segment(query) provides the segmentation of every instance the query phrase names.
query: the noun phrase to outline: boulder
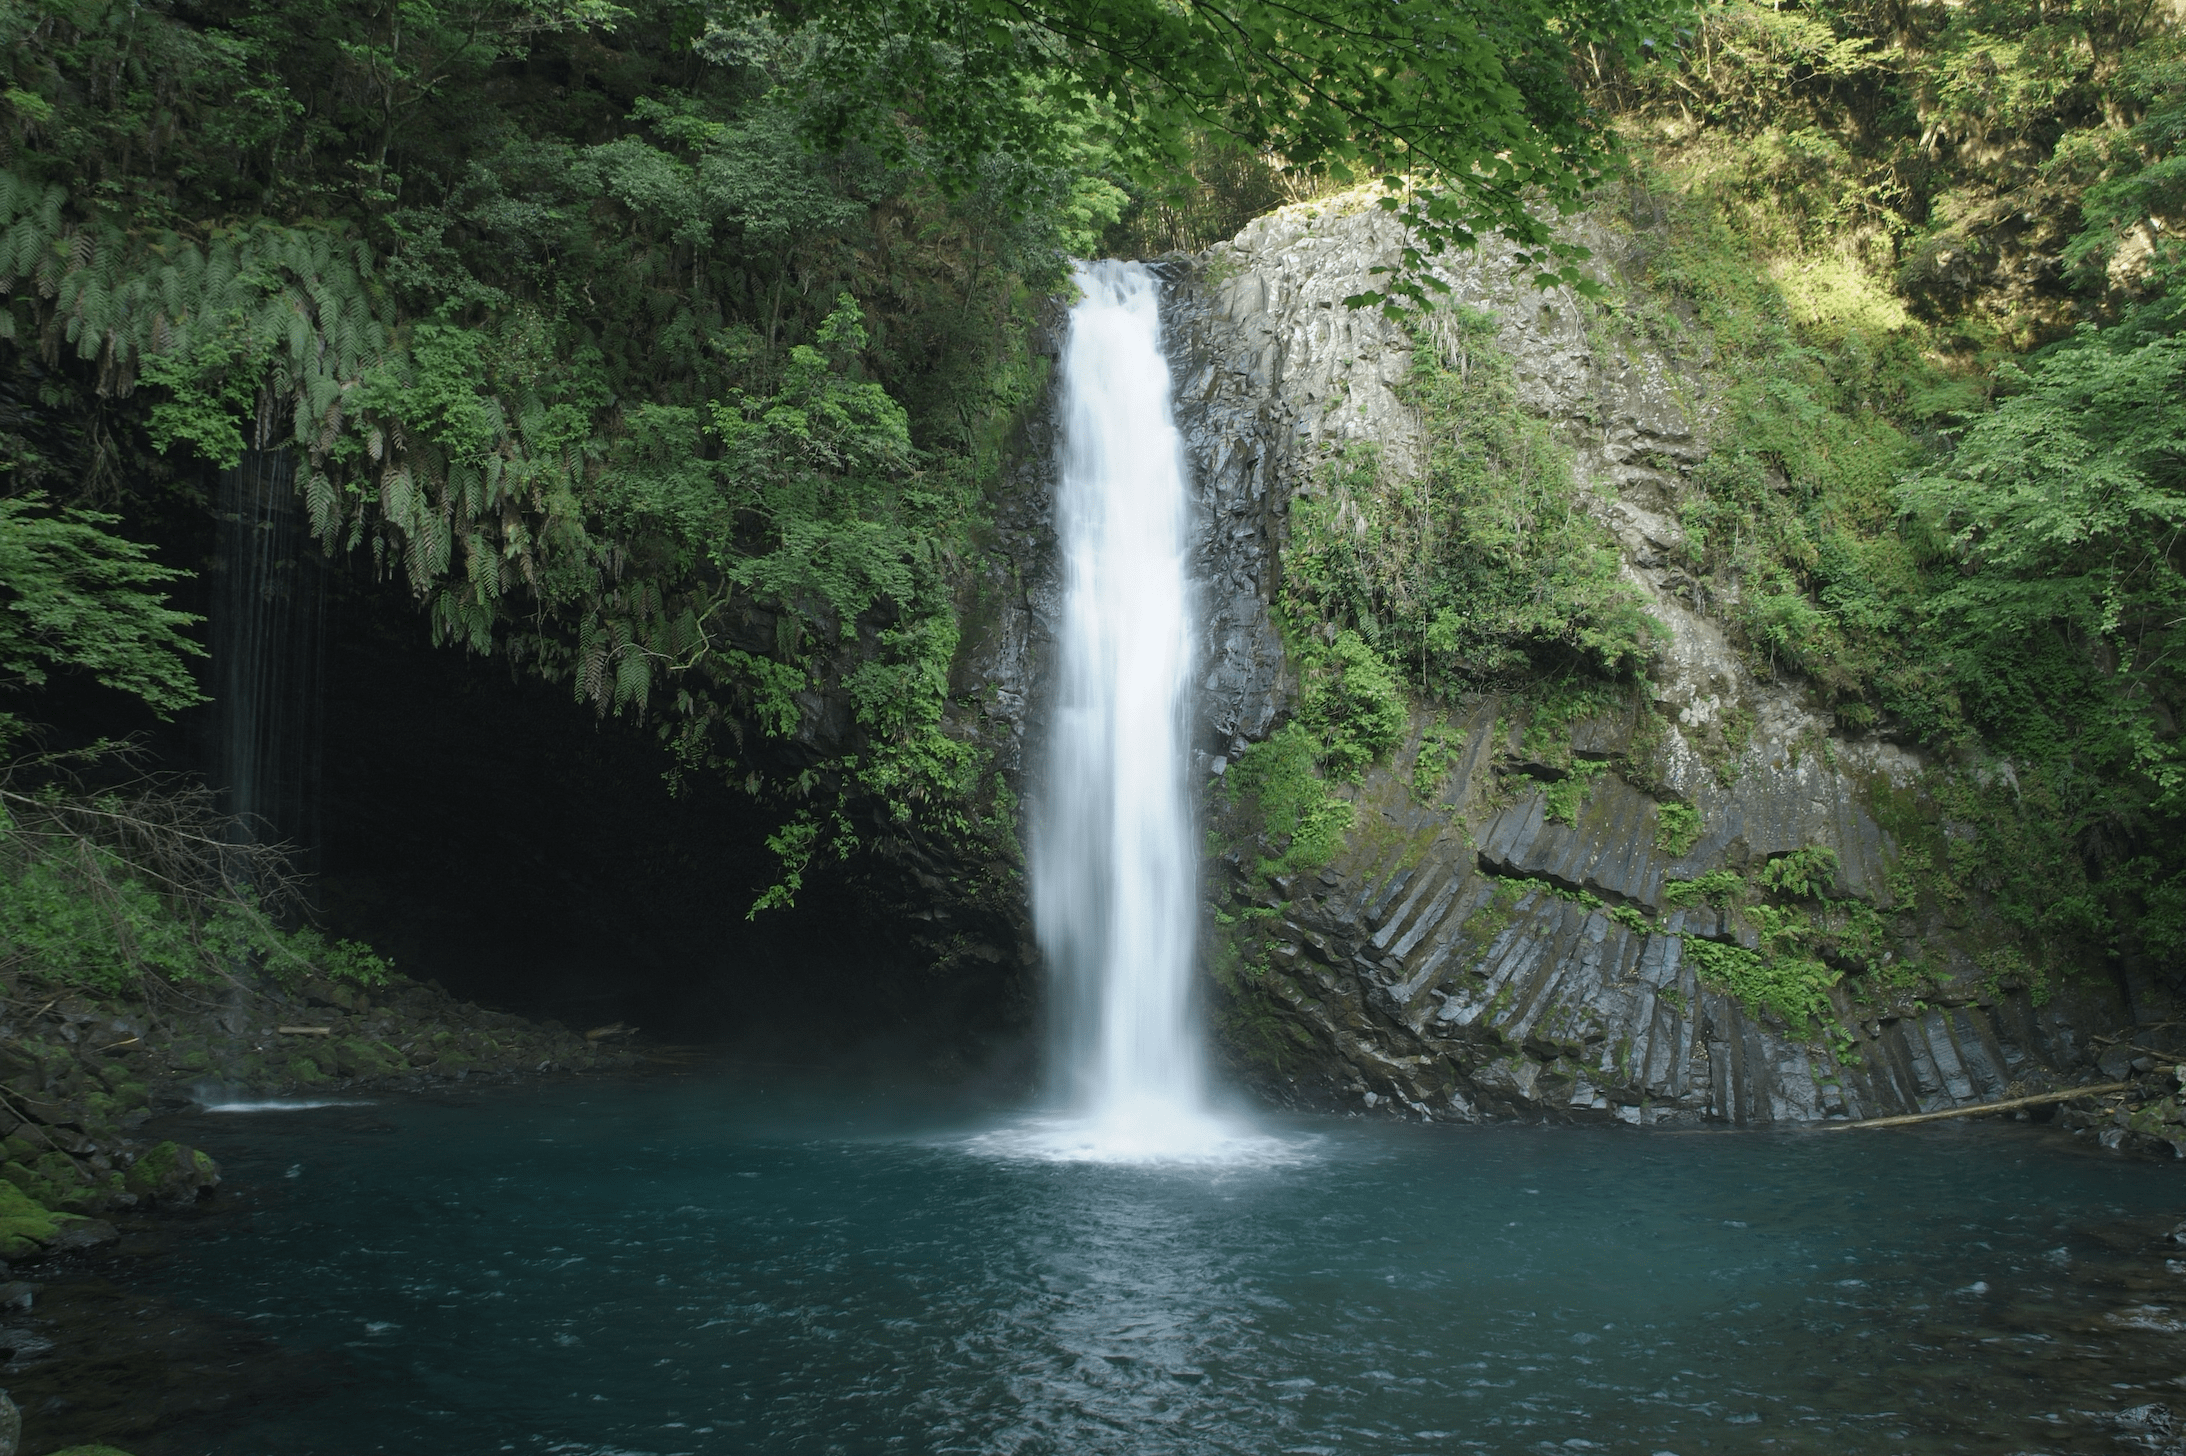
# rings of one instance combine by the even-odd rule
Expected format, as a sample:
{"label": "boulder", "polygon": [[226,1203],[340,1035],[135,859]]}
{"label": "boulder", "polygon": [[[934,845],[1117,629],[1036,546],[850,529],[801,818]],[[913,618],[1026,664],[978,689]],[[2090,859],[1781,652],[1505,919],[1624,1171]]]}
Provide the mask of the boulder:
{"label": "boulder", "polygon": [[58,1231],[63,1217],[44,1207],[12,1182],[0,1182],[0,1257],[11,1260],[36,1256]]}
{"label": "boulder", "polygon": [[[48,1252],[81,1252],[110,1245],[118,1241],[119,1233],[113,1224],[100,1219],[80,1218],[63,1223],[47,1245]],[[9,1286],[0,1286],[1,1292]]]}
{"label": "boulder", "polygon": [[181,1205],[195,1202],[220,1182],[218,1164],[207,1154],[170,1141],[163,1141],[140,1156],[125,1176],[125,1189],[141,1198],[168,1205]]}

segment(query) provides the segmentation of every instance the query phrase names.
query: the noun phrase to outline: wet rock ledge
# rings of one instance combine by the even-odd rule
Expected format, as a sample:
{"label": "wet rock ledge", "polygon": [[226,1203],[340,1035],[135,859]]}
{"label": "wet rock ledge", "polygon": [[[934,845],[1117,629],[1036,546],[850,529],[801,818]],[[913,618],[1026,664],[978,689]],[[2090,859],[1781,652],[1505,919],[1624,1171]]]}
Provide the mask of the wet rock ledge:
{"label": "wet rock ledge", "polygon": [[637,1063],[620,1026],[584,1034],[458,1001],[436,984],[394,979],[371,988],[312,979],[288,986],[239,982],[219,988],[159,989],[149,997],[99,996],[20,974],[0,974],[0,1258],[13,1263],[98,1246],[116,1237],[104,1214],[186,1206],[211,1193],[221,1172],[208,1154],[172,1141],[144,1141],[134,1135],[153,1116],[197,1104],[254,1098],[308,1096],[494,1077],[621,1068]]}

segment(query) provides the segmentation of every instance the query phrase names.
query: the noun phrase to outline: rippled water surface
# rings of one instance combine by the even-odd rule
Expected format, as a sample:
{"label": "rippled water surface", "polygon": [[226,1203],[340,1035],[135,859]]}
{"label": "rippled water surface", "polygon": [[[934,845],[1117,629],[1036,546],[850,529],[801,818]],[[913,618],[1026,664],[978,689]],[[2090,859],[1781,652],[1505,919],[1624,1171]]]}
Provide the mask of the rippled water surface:
{"label": "rippled water surface", "polygon": [[1007,1120],[882,1093],[792,1091],[744,1074],[200,1118],[184,1132],[221,1156],[247,1203],[160,1267],[160,1293],[241,1319],[281,1344],[331,1355],[343,1377],[284,1408],[261,1407],[168,1448],[252,1453],[1207,1452],[1982,1452],[2126,1449],[2102,1411],[2162,1397],[2116,1341],[2180,1339],[2162,1289],[2127,1289],[2102,1230],[2176,1209],[2181,1176],[2169,1167],[2090,1156],[2036,1132],[1958,1126],[1893,1134],[1681,1135],[1608,1129],[1418,1127],[1333,1119],[1264,1124],[1275,1141],[1239,1167],[1163,1169],[1008,1156]]}

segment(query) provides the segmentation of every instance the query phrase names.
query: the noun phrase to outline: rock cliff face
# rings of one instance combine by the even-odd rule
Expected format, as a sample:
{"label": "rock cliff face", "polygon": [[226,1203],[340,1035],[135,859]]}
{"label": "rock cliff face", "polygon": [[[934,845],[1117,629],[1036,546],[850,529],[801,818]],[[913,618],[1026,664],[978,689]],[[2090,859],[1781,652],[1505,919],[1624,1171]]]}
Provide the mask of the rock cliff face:
{"label": "rock cliff face", "polygon": [[[1550,819],[1551,764],[1529,763],[1505,704],[1483,697],[1462,709],[1463,751],[1435,794],[1415,794],[1412,773],[1428,720],[1415,712],[1410,741],[1351,790],[1356,819],[1343,852],[1306,882],[1257,887],[1238,853],[1209,870],[1262,901],[1247,950],[1261,958],[1232,976],[1221,1020],[1240,1067],[1278,1097],[1448,1119],[1500,1115],[1769,1123],[1930,1110],[2068,1080],[2089,1061],[2084,1033],[2130,1020],[2116,988],[2078,979],[2041,1007],[1981,972],[1979,912],[1935,913],[1889,952],[1933,968],[1926,1000],[1860,997],[1857,977],[1831,992],[1841,1024],[1832,1037],[1798,1035],[1696,974],[1695,938],[1752,945],[1754,933],[1730,913],[1665,901],[1665,883],[1815,847],[1836,851],[1836,896],[1889,912],[1904,834],[1936,826],[1931,790],[1945,769],[1887,738],[1845,738],[1789,684],[1758,677],[1731,648],[1676,564],[1678,498],[1708,446],[1707,370],[1609,336],[1573,296],[1541,294],[1486,250],[1445,273],[1456,303],[1495,314],[1524,407],[1564,433],[1634,582],[1670,635],[1632,712],[1574,724],[1566,762],[1604,765],[1570,824]],[[1214,827],[1244,833],[1219,782],[1228,763],[1282,720],[1296,685],[1271,614],[1288,506],[1333,448],[1373,439],[1392,469],[1420,458],[1420,420],[1397,398],[1414,346],[1397,324],[1341,304],[1396,255],[1398,228],[1376,210],[1288,208],[1201,257],[1169,262],[1168,347],[1200,497],[1203,648],[1198,762]],[[1662,803],[1689,804],[1705,829],[1679,854],[1660,849]],[[1581,239],[1609,260],[1625,245],[1607,228],[1584,225]],[[1025,652],[1038,655],[1038,585],[1021,617]]]}

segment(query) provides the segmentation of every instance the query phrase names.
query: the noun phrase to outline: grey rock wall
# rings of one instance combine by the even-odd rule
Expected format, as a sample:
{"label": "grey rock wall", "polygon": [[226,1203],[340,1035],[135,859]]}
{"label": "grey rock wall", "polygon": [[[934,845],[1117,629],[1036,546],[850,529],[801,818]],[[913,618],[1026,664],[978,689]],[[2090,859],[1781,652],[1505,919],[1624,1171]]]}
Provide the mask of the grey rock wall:
{"label": "grey rock wall", "polygon": [[[1469,747],[1443,794],[1422,804],[1408,782],[1418,737],[1353,794],[1358,821],[1346,850],[1318,874],[1275,885],[1263,904],[1281,914],[1255,942],[1266,962],[1243,993],[1268,998],[1297,1029],[1280,1055],[1248,1064],[1266,1089],[1301,1104],[1391,1110],[1443,1120],[1517,1116],[1661,1121],[1798,1122],[1932,1110],[2050,1083],[2085,1060],[2075,1020],[2091,1008],[2063,999],[2037,1010],[2023,996],[1970,993],[1947,1004],[1861,1014],[1839,993],[1850,1036],[1840,1046],[1795,1037],[1699,979],[1684,946],[1690,937],[1734,938],[1735,926],[1711,909],[1670,909],[1660,899],[1664,880],[1723,863],[1722,847],[1746,835],[1761,845],[1831,843],[1846,849],[1844,890],[1876,880],[1889,853],[1889,838],[1830,780],[1792,770],[1771,782],[1756,774],[1733,785],[1718,829],[1678,860],[1654,848],[1655,799],[1605,774],[1570,827],[1546,821],[1544,794],[1493,769],[1496,705],[1488,702],[1463,726]],[[1617,918],[1619,907],[1641,912],[1645,930]],[[1557,889],[1591,893],[1592,906]]]}
{"label": "grey rock wall", "polygon": [[[1758,678],[1732,650],[1676,564],[1678,496],[1706,453],[1711,389],[1706,374],[1604,330],[1575,296],[1539,293],[1490,248],[1444,273],[1457,304],[1494,313],[1526,407],[1563,430],[1632,580],[1671,632],[1648,682],[1659,726],[1637,753],[1627,725],[1581,725],[1578,754],[1610,762],[1572,825],[1550,822],[1542,785],[1509,769],[1516,752],[1493,699],[1473,704],[1461,762],[1434,803],[1418,802],[1409,783],[1420,735],[1354,791],[1356,821],[1344,853],[1315,877],[1267,893],[1219,1017],[1240,1069],[1277,1098],[1438,1118],[1535,1116],[1772,1124],[1934,1109],[2070,1079],[2087,1060],[2079,1026],[2122,1024],[2125,1009],[2106,987],[2086,986],[2043,1007],[1982,988],[1970,955],[1978,938],[1937,922],[1901,950],[1950,968],[1957,990],[1880,1011],[1836,993],[1848,1033],[1834,1044],[1768,1022],[1695,976],[1688,939],[1753,940],[1732,917],[1664,904],[1664,882],[1819,845],[1839,854],[1839,892],[1887,909],[1897,845],[1876,807],[1921,814],[1932,763],[1896,742],[1839,737],[1793,685]],[[1396,397],[1413,345],[1396,324],[1341,304],[1395,258],[1399,229],[1381,212],[1341,204],[1285,209],[1198,258],[1168,262],[1167,344],[1199,495],[1202,650],[1197,759],[1215,826],[1242,833],[1219,782],[1227,763],[1279,723],[1296,689],[1270,614],[1289,502],[1334,448],[1370,438],[1398,470],[1421,458],[1420,420]],[[1673,858],[1655,846],[1660,798],[1690,802],[1706,828],[1689,852]],[[1591,222],[1574,229],[1604,259],[1622,247],[1611,231]],[[1243,857],[1211,868],[1248,893]]]}

